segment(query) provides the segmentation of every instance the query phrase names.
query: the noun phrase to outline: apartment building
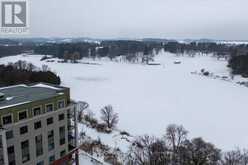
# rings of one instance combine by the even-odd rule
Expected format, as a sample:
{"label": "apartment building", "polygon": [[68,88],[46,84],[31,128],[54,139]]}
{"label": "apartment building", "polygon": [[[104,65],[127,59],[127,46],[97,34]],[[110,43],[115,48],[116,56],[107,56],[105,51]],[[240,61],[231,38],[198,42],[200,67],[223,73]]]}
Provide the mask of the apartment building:
{"label": "apartment building", "polygon": [[40,165],[63,164],[72,164],[73,152],[76,146],[77,126],[76,123],[76,112],[77,104],[71,101],[69,88],[40,83],[28,86],[26,85],[19,85],[0,88],[0,165]]}

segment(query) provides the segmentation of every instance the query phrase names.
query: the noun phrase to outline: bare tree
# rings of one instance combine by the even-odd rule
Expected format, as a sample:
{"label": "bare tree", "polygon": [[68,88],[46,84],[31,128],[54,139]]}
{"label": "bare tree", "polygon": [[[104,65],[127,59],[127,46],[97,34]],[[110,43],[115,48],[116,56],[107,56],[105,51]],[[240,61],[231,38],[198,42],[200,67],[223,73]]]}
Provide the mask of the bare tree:
{"label": "bare tree", "polygon": [[77,63],[77,60],[81,59],[80,58],[80,53],[76,51],[76,53],[75,51],[72,55],[72,61],[73,63]]}
{"label": "bare tree", "polygon": [[128,164],[147,165],[165,165],[169,163],[169,156],[168,151],[164,142],[161,140],[153,136],[144,135],[144,136],[137,137],[130,147],[129,150],[127,160],[128,158]]}
{"label": "bare tree", "polygon": [[181,159],[184,159],[183,163],[180,164],[199,165],[218,165],[221,159],[221,151],[214,146],[213,144],[205,142],[202,138],[195,138],[191,140],[192,141],[186,140],[184,143],[185,152],[182,155],[182,151],[180,151],[180,157],[181,155],[185,156]]}
{"label": "bare tree", "polygon": [[238,149],[224,153],[222,160],[222,165],[248,165],[248,151],[246,150],[241,151],[240,149]]}
{"label": "bare tree", "polygon": [[168,126],[166,130],[165,138],[167,142],[168,146],[169,149],[170,147],[172,154],[172,164],[177,164],[177,162],[180,162],[178,154],[179,154],[179,152],[180,148],[185,140],[187,140],[187,136],[188,132],[184,127],[180,125],[180,126],[173,124],[172,124]]}
{"label": "bare tree", "polygon": [[28,63],[27,66],[27,70],[31,72],[35,70],[36,67],[31,63]]}
{"label": "bare tree", "polygon": [[82,101],[78,102],[79,109],[78,112],[78,121],[81,122],[83,121],[84,112],[89,106],[90,105],[86,102],[83,102]]}
{"label": "bare tree", "polygon": [[49,71],[50,70],[48,66],[49,65],[42,65],[42,71],[45,72]]}
{"label": "bare tree", "polygon": [[188,131],[185,129],[184,128],[184,127],[180,125],[180,126],[173,124],[172,124],[167,127],[166,132],[165,138],[166,138],[168,143],[172,148],[173,152],[177,152],[178,149],[187,138]]}
{"label": "bare tree", "polygon": [[114,112],[113,107],[110,105],[108,105],[101,109],[101,118],[106,124],[108,128],[112,128],[116,126],[119,120],[118,114]]}

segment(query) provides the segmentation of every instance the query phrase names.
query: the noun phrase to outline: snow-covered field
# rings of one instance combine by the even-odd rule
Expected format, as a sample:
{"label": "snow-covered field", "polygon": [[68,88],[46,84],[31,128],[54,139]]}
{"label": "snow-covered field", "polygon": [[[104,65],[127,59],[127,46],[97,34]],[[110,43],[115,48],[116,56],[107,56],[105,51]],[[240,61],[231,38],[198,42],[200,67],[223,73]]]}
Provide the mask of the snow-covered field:
{"label": "snow-covered field", "polygon": [[[190,73],[195,71],[199,72],[203,68],[217,75],[225,76],[229,76],[227,65],[227,61],[219,61],[215,58],[208,56],[198,56],[194,58],[185,56],[183,57],[176,57],[175,55],[167,53],[162,53],[156,57],[156,61],[162,64],[159,66],[151,66],[136,64],[132,64],[111,62],[107,60],[99,60],[93,61],[102,65],[73,64],[49,63],[40,60],[41,56],[13,56],[0,59],[0,63],[14,62],[18,60],[26,60],[38,66],[45,64],[58,73],[62,79],[62,85],[67,86],[71,88],[71,95],[73,99],[87,101],[94,112],[98,117],[100,108],[106,105],[111,104],[120,117],[119,128],[126,130],[135,135],[149,134],[159,136],[163,135],[167,125],[172,123],[181,124],[190,132],[189,137],[197,137],[201,136],[205,139],[215,144],[223,150],[228,150],[238,146],[243,147],[248,147],[248,123],[246,122],[248,117],[247,101],[248,95],[248,88],[238,85],[233,82],[224,81],[219,79],[214,79],[192,74]],[[174,60],[183,62],[178,65],[174,64]],[[87,58],[84,62],[93,62]],[[238,81],[236,77],[234,80]]]}

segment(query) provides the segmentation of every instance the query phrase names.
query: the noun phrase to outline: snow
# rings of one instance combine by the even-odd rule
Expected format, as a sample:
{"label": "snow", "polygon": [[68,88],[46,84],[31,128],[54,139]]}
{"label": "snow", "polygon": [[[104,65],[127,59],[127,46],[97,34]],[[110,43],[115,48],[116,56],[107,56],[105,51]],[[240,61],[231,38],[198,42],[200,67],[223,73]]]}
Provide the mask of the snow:
{"label": "snow", "polygon": [[[16,87],[26,87],[28,85],[22,84],[18,85],[14,85],[5,87],[1,87],[0,90],[11,88]],[[0,62],[2,62],[1,60]]]}
{"label": "snow", "polygon": [[[63,89],[59,88],[49,85],[47,85],[43,83],[39,83],[34,85],[31,87],[36,87],[47,88],[57,90],[61,90]],[[62,92],[62,94],[63,94],[63,93]]]}
{"label": "snow", "polygon": [[[106,60],[100,60],[94,61],[87,58],[87,61],[100,63],[102,65],[96,65],[53,63],[47,63],[39,59],[43,56],[13,56],[0,59],[0,63],[14,62],[18,60],[25,60],[31,62],[35,65],[40,67],[44,64],[48,65],[52,70],[59,74],[62,79],[62,85],[67,86],[71,88],[71,97],[75,100],[80,100],[88,102],[91,108],[98,117],[99,112],[102,107],[109,104],[113,106],[115,111],[119,113],[120,121],[118,127],[129,132],[133,135],[138,135],[149,134],[158,136],[162,136],[165,132],[166,126],[172,123],[181,124],[190,132],[189,137],[201,137],[215,144],[220,148],[224,150],[229,150],[239,146],[244,147],[248,146],[248,128],[247,119],[248,113],[247,108],[248,88],[234,83],[241,80],[240,76],[235,77],[233,82],[225,81],[191,74],[191,72],[199,72],[203,68],[220,76],[229,76],[229,70],[226,66],[228,62],[219,60],[210,56],[180,57],[167,53],[162,53],[156,57],[155,63],[161,63],[161,66],[151,66],[136,64],[119,63]],[[174,65],[174,61],[180,61],[181,64]]]}
{"label": "snow", "polygon": [[99,160],[94,157],[93,157],[90,155],[82,151],[80,151],[79,154],[79,159],[80,165],[110,165],[105,163],[101,160]]}
{"label": "snow", "polygon": [[[121,136],[119,131],[115,130],[111,133],[109,134],[97,132],[96,129],[94,129],[90,128],[83,124],[80,124],[79,122],[78,128],[81,133],[81,131],[85,132],[86,135],[91,137],[93,141],[94,140],[98,140],[100,138],[102,143],[109,146],[114,149],[114,148],[118,148],[121,149],[122,152],[127,152],[128,150],[128,146],[131,144],[125,140],[125,137],[127,136]],[[134,139],[132,137],[128,137],[129,141],[130,140]]]}
{"label": "snow", "polygon": [[16,103],[18,104],[13,104],[5,106],[0,106],[0,110],[3,109],[16,106],[26,104],[31,102],[29,101],[24,101],[26,102]]}
{"label": "snow", "polygon": [[15,97],[7,97],[6,100],[8,101],[13,99]]}

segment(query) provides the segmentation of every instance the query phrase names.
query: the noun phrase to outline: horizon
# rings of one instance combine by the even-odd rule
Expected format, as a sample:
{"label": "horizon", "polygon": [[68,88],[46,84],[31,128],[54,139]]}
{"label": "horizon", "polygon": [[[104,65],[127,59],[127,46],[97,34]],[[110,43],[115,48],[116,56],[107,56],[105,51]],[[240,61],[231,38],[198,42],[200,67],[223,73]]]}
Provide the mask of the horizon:
{"label": "horizon", "polygon": [[89,37],[77,36],[79,37],[73,36],[67,36],[69,37],[63,36],[44,36],[46,37],[38,36],[33,36],[35,37],[29,36],[14,36],[8,37],[4,36],[0,36],[0,39],[8,39],[12,40],[19,39],[84,39],[101,40],[138,40],[151,39],[162,40],[166,40],[184,41],[188,40],[197,41],[205,40],[214,41],[248,41],[248,39],[222,39],[204,38],[167,38],[151,37],[135,38],[116,37],[114,38],[99,38]]}
{"label": "horizon", "polygon": [[[186,1],[180,0],[158,0],[154,1],[150,0],[105,0],[101,1],[95,0],[76,0],[72,1],[62,0],[59,1],[55,0],[38,0],[34,1],[29,1],[30,12],[29,17],[30,33],[25,35],[16,35],[13,37],[33,37],[37,38],[42,37],[51,38],[62,37],[66,38],[86,36],[92,38],[112,39],[121,38],[135,39],[146,38],[165,38],[181,40],[184,39],[196,39],[209,38],[215,40],[248,40],[248,35],[247,31],[248,25],[248,9],[247,11],[248,2],[245,0],[227,1],[223,0],[205,0],[207,1],[191,0]],[[12,37],[8,35],[1,35],[0,37],[7,38]]]}

